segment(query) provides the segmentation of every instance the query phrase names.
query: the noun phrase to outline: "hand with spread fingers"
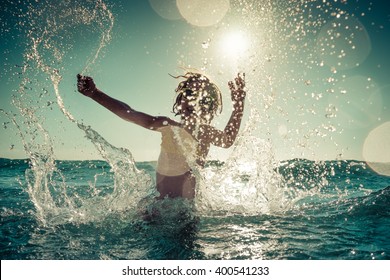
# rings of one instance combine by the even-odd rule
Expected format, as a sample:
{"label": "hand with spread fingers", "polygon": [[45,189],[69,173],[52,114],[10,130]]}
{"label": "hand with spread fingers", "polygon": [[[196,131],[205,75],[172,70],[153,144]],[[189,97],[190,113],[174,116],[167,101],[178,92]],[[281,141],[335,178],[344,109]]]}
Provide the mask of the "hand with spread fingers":
{"label": "hand with spread fingers", "polygon": [[234,81],[235,82],[231,81],[228,83],[231,93],[231,98],[234,103],[239,102],[237,103],[244,101],[246,95],[245,86],[245,73],[241,74],[238,74]]}

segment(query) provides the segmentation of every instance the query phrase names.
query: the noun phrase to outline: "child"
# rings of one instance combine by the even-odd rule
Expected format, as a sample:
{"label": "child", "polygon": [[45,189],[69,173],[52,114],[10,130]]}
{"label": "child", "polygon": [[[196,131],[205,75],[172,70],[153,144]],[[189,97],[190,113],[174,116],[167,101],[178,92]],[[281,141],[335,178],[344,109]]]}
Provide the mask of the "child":
{"label": "child", "polygon": [[176,101],[173,107],[173,112],[181,117],[180,123],[162,115],[155,117],[135,110],[126,104],[107,95],[97,88],[92,78],[85,76],[77,75],[78,83],[77,82],[78,91],[84,95],[91,98],[120,117],[150,130],[160,132],[162,136],[161,150],[156,169],[156,186],[161,199],[167,197],[171,198],[180,197],[191,199],[195,196],[196,181],[193,172],[198,166],[203,167],[211,145],[226,148],[230,147],[234,142],[238,133],[243,115],[245,94],[245,74],[237,75],[234,82],[230,81],[228,84],[231,92],[231,97],[233,104],[233,111],[224,131],[219,130],[211,126],[210,123],[216,113],[222,111],[222,98],[219,89],[205,75],[189,72],[183,76],[175,77],[186,79],[176,88],[177,96]]}

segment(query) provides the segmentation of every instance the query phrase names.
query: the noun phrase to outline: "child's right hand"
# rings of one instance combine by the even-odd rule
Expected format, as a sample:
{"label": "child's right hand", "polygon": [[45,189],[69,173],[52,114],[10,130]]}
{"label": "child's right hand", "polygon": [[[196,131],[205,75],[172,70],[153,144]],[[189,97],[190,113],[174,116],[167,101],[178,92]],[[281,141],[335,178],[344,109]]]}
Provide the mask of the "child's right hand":
{"label": "child's right hand", "polygon": [[97,91],[96,85],[95,84],[92,78],[87,76],[83,76],[79,74],[77,76],[77,88],[79,92],[86,96],[90,97],[96,93]]}

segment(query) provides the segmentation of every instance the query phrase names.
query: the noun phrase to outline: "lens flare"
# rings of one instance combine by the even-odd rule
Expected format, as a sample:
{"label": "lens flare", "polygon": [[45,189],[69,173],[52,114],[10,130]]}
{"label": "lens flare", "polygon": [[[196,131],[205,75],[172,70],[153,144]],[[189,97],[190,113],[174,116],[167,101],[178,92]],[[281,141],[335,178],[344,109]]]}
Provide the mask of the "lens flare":
{"label": "lens flare", "polygon": [[211,26],[216,24],[221,21],[229,9],[230,8],[230,4],[229,0],[194,0],[190,1],[186,0],[177,0],[176,2],[178,10],[184,19],[189,23],[196,26]]}
{"label": "lens flare", "polygon": [[317,39],[317,52],[319,56],[325,64],[338,70],[352,69],[358,66],[367,58],[371,51],[371,41],[367,31],[363,24],[356,18],[352,16],[347,16],[343,17],[339,17],[325,25],[322,28]]}
{"label": "lens flare", "polygon": [[370,132],[365,140],[363,148],[363,157],[369,166],[376,172],[383,175],[390,176],[390,122],[386,122],[379,126],[374,129]]}
{"label": "lens flare", "polygon": [[160,16],[165,19],[172,20],[177,20],[181,18],[181,16],[177,8],[176,4],[176,0],[167,0],[163,1],[159,0],[149,0],[149,2],[154,11]]}

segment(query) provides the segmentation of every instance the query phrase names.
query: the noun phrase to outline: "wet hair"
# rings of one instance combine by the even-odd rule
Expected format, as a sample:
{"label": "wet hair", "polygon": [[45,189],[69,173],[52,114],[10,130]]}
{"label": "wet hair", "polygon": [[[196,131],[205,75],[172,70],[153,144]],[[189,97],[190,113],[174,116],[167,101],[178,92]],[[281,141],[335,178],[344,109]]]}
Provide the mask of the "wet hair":
{"label": "wet hair", "polygon": [[180,115],[182,111],[180,107],[183,98],[188,98],[192,97],[193,100],[197,100],[198,104],[197,104],[201,110],[211,114],[211,117],[218,113],[221,113],[222,109],[222,97],[221,92],[215,84],[211,82],[205,75],[191,72],[187,72],[185,75],[175,76],[170,75],[174,78],[184,78],[185,80],[179,83],[178,87],[175,90],[177,94],[175,102],[173,106],[172,111],[175,115]]}

